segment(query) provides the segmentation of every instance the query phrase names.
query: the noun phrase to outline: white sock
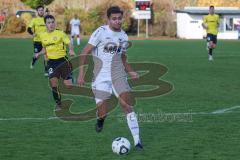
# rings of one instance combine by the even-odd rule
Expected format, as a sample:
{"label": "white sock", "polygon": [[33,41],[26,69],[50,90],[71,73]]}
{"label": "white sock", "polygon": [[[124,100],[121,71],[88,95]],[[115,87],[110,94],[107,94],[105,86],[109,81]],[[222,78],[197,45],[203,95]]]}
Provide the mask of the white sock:
{"label": "white sock", "polygon": [[77,38],[77,45],[80,45],[80,38]]}
{"label": "white sock", "polygon": [[130,112],[132,113],[128,113],[126,117],[127,117],[127,120],[128,126],[130,130],[134,140],[134,143],[135,145],[139,143],[140,142],[139,131],[139,127],[137,117],[135,113],[136,112]]}
{"label": "white sock", "polygon": [[207,42],[207,46],[206,49],[209,50],[209,42]]}

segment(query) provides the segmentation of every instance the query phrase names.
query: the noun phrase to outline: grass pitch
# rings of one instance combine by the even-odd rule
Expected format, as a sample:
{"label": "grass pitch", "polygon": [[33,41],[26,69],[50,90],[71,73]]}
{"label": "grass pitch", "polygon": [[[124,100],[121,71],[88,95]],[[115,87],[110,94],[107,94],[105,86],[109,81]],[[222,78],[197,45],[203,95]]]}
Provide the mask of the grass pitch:
{"label": "grass pitch", "polygon": [[[214,62],[209,62],[204,41],[171,40],[153,41],[133,41],[133,45],[128,51],[129,62],[153,62],[165,65],[169,72],[160,78],[174,84],[174,89],[168,94],[156,97],[142,99],[138,97],[135,109],[139,116],[140,131],[145,151],[137,152],[133,148],[128,156],[119,156],[112,153],[111,146],[112,141],[115,137],[123,136],[129,139],[132,145],[132,138],[126,122],[119,107],[111,113],[107,119],[102,133],[97,134],[94,129],[95,120],[83,122],[62,121],[50,117],[55,117],[53,110],[54,104],[47,80],[43,75],[43,61],[39,60],[34,70],[29,69],[32,52],[32,43],[30,39],[0,39],[0,55],[1,63],[0,72],[1,76],[0,81],[0,160],[24,160],[28,159],[49,160],[67,160],[124,159],[153,160],[157,159],[168,160],[239,160],[240,140],[240,70],[240,48],[239,41],[219,41],[217,48],[214,52]],[[62,98],[72,98],[75,102],[70,110],[74,112],[84,111],[95,106],[93,99],[69,95]],[[86,43],[85,39],[82,44]]]}

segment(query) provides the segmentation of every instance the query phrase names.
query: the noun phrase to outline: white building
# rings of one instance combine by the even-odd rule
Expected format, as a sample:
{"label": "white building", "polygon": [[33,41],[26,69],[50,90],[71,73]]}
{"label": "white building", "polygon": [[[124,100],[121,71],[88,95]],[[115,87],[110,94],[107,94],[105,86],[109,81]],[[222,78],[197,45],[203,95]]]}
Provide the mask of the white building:
{"label": "white building", "polygon": [[[177,35],[179,38],[188,39],[201,39],[205,37],[206,35],[206,31],[202,28],[203,17],[209,13],[209,7],[186,7],[182,10],[177,10],[175,11],[177,16]],[[215,13],[219,15],[220,17],[220,24],[219,28],[218,39],[239,39],[240,25],[240,11],[238,8],[232,7],[215,7]]]}

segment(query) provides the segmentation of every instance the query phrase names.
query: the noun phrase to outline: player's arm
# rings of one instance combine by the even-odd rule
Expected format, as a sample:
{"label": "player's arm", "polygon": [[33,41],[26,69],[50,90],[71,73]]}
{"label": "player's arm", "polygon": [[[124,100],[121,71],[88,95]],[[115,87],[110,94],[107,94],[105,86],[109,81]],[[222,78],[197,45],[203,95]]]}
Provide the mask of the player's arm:
{"label": "player's arm", "polygon": [[34,31],[32,29],[34,26],[34,18],[30,23],[27,29],[27,31],[30,35],[34,36]]}
{"label": "player's arm", "polygon": [[80,63],[79,74],[77,83],[81,86],[85,83],[84,78],[84,65],[86,62],[87,55],[91,53],[91,51],[96,47],[93,45],[88,43],[84,48],[80,56],[79,55],[80,61]]}
{"label": "player's arm", "polygon": [[205,29],[208,29],[207,22],[207,20],[206,15],[203,19],[202,27]]}
{"label": "player's arm", "polygon": [[27,31],[30,35],[33,35],[34,34],[32,30],[33,29],[29,27],[28,26]]}
{"label": "player's arm", "polygon": [[43,49],[39,52],[35,54],[35,58],[39,59],[38,58],[42,55],[45,55],[46,53],[46,49],[45,48],[41,48]]}
{"label": "player's arm", "polygon": [[127,61],[127,57],[125,53],[124,52],[121,56],[123,64],[127,73],[128,73],[133,80],[140,78],[139,77],[138,73],[133,70],[131,66]]}
{"label": "player's arm", "polygon": [[74,48],[72,44],[71,45],[70,40],[68,36],[68,35],[63,32],[62,33],[62,37],[63,39],[62,40],[64,44],[68,45],[69,53],[69,55],[72,56],[70,57],[75,56]]}
{"label": "player's arm", "polygon": [[94,31],[89,40],[87,44],[84,48],[80,56],[79,55],[80,61],[80,65],[79,72],[78,81],[77,83],[81,86],[85,83],[84,78],[84,65],[86,62],[87,55],[90,54],[93,49],[100,43],[101,39],[101,34],[102,29],[96,29],[98,30]]}

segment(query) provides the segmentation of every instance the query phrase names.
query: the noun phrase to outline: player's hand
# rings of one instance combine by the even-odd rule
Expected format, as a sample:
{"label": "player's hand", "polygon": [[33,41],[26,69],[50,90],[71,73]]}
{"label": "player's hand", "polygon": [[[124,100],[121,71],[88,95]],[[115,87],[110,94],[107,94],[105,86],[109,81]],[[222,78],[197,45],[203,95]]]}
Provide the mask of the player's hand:
{"label": "player's hand", "polygon": [[208,25],[207,24],[203,24],[203,28],[206,29],[208,29]]}
{"label": "player's hand", "polygon": [[131,79],[135,80],[139,79],[139,74],[136,72],[135,71],[127,73],[130,75]]}
{"label": "player's hand", "polygon": [[35,56],[36,60],[37,59],[39,58],[41,54],[40,53],[36,53]]}
{"label": "player's hand", "polygon": [[83,86],[85,83],[84,77],[80,75],[81,76],[78,76],[77,84],[80,86]]}

